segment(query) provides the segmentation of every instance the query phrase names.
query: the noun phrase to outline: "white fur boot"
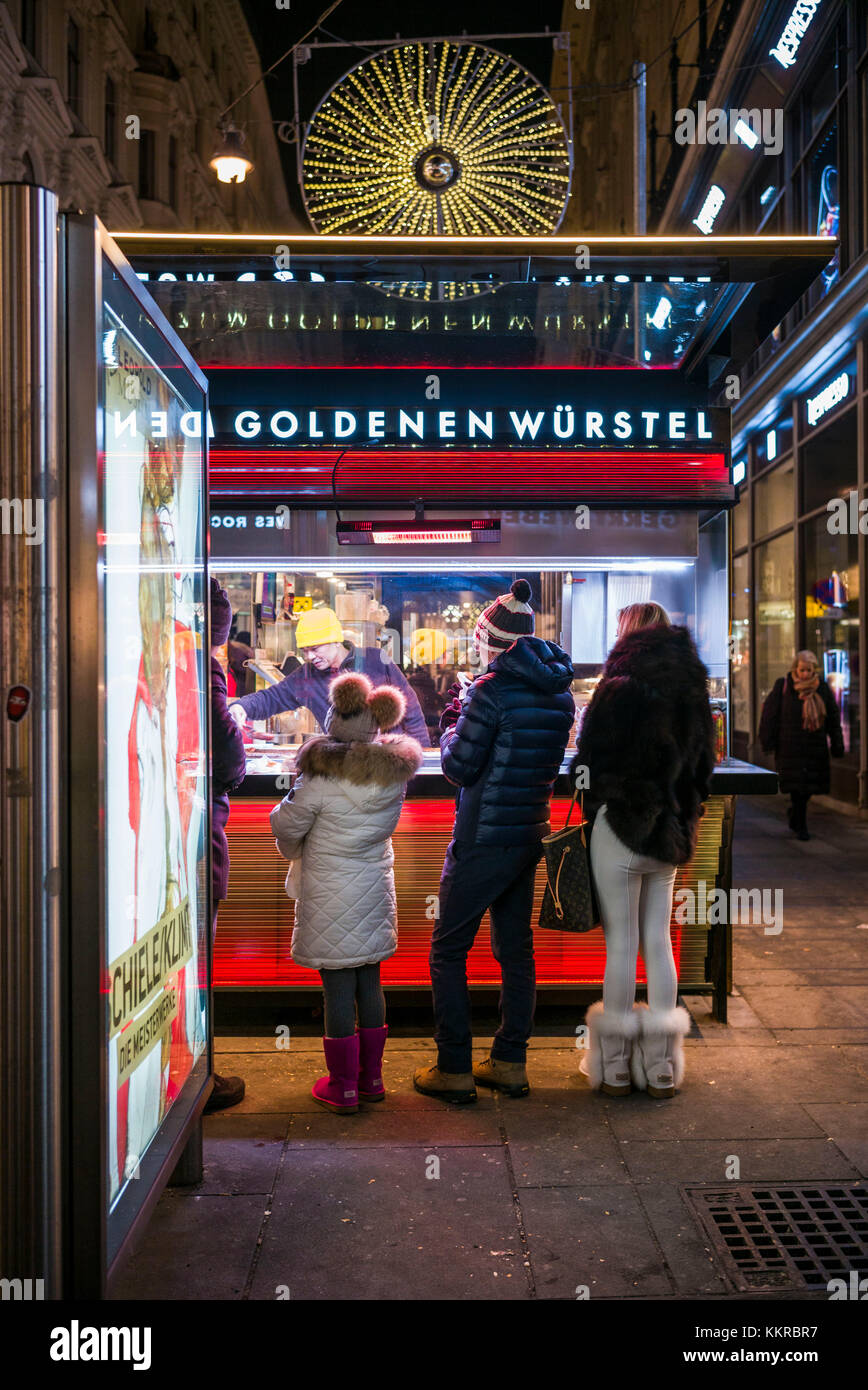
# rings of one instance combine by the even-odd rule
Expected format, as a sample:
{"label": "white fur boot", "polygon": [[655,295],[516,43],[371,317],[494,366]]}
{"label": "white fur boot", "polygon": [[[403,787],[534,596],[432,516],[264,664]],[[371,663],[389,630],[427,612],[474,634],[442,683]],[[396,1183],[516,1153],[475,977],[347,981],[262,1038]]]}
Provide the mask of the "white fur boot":
{"label": "white fur boot", "polygon": [[632,1072],[634,1085],[639,1089],[646,1089],[649,1095],[655,1098],[672,1098],[684,1075],[684,1059],[683,1038],[691,1029],[691,1019],[687,1010],[681,1006],[665,1011],[652,1011],[645,1004],[638,1008],[639,1032],[638,1044],[634,1050]]}
{"label": "white fur boot", "polygon": [[627,1016],[604,1011],[603,1001],[597,1001],[587,1010],[586,1019],[589,1029],[588,1045],[578,1070],[588,1078],[593,1089],[615,1096],[628,1095],[631,1089],[631,1056],[638,1031],[638,1013],[635,1006]]}

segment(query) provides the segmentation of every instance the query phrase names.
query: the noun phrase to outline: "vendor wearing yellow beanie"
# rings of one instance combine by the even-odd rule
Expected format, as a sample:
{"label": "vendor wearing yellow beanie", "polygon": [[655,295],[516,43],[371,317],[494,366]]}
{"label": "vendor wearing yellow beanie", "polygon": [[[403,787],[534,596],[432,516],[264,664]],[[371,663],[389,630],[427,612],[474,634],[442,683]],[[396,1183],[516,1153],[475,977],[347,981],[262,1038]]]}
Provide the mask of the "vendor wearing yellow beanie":
{"label": "vendor wearing yellow beanie", "polygon": [[386,659],[379,647],[357,648],[345,638],[341,624],[333,608],[321,607],[302,612],[296,628],[296,648],[304,664],[275,685],[237,700],[230,705],[230,712],[238,723],[269,718],[278,713],[302,707],[310,709],[322,728],[329,709],[328,688],[336,674],[352,671],[366,675],[374,687],[389,685],[401,690],[406,703],[406,713],[398,729],[426,746],[431,745],[428,731],[417,697],[398,666]]}

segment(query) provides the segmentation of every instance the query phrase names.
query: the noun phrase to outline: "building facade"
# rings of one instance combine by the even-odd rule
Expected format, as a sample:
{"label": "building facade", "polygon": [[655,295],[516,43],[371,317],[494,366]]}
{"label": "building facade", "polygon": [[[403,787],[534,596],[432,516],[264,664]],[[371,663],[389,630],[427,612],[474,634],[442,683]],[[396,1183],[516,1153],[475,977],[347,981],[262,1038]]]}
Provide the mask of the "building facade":
{"label": "building facade", "polygon": [[713,110],[744,112],[755,137],[688,143],[669,199],[655,231],[826,235],[840,237],[840,246],[823,273],[783,321],[757,323],[755,350],[743,370],[733,418],[733,459],[741,496],[733,516],[733,746],[743,756],[760,756],[755,736],[764,699],[799,648],[814,650],[841,708],[846,754],[832,765],[832,798],[842,804],[868,808],[866,769],[866,620],[864,603],[868,522],[866,354],[868,335],[868,6],[834,0],[745,0],[706,104],[705,133]]}
{"label": "building facade", "polygon": [[[561,231],[631,234],[637,229],[632,167],[635,143],[634,96],[631,74],[633,62],[645,63],[646,149],[646,217],[649,227],[671,186],[681,156],[674,138],[674,111],[705,95],[738,6],[733,0],[621,0],[606,4],[591,0],[583,7],[574,0],[564,0],[561,27],[569,36],[574,96],[574,171],[570,206]],[[566,57],[556,52],[551,83],[552,97],[565,105]]]}
{"label": "building facade", "polygon": [[239,0],[47,0],[10,0],[0,4],[0,181],[36,182],[57,192],[62,208],[96,212],[110,229],[173,228],[212,230],[268,230],[292,226],[276,134],[264,85],[260,84],[232,110],[232,119],[244,131],[254,168],[242,187],[220,184],[208,165],[218,141],[218,116],[261,76],[260,62]]}

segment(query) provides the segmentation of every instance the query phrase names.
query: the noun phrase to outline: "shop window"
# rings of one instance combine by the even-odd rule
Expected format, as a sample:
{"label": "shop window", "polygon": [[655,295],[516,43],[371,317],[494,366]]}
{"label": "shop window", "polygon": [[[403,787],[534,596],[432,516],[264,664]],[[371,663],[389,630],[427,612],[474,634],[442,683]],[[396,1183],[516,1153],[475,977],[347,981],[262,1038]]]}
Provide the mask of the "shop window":
{"label": "shop window", "polygon": [[755,457],[754,472],[761,472],[767,467],[783,458],[792,449],[793,437],[793,417],[789,415],[776,421],[772,427],[764,430],[755,437]]}
{"label": "shop window", "polygon": [[139,186],[138,195],[140,199],[154,200],[156,196],[156,135],[154,131],[142,128],[140,133],[139,148]]}
{"label": "shop window", "polygon": [[168,175],[169,183],[168,200],[171,206],[176,209],[178,200],[178,181],[177,177],[178,167],[178,143],[176,137],[172,136],[169,138],[168,161]]}
{"label": "shop window", "polygon": [[739,550],[747,546],[749,535],[749,495],[744,491],[740,502],[732,511],[733,537],[733,550]]}
{"label": "shop window", "polygon": [[38,0],[22,0],[21,11],[21,38],[23,46],[36,58],[37,56]]}
{"label": "shop window", "polygon": [[803,101],[804,137],[805,145],[809,142],[835,104],[841,84],[840,78],[837,36],[833,35],[826,45],[822,54],[817,58],[812,66],[812,78],[807,87]]}
{"label": "shop window", "polygon": [[790,461],[757,479],[753,485],[754,499],[754,527],[756,536],[762,536],[791,522],[794,516],[793,463]]}
{"label": "shop window", "polygon": [[[807,161],[808,197],[808,230],[813,234],[833,238],[838,236],[840,223],[840,205],[837,128],[832,124],[824,134]],[[838,278],[840,256],[837,252],[822,273],[822,283],[826,292]]]}
{"label": "shop window", "polygon": [[115,83],[110,76],[106,76],[104,98],[104,151],[107,159],[111,164],[116,164],[117,95]]}
{"label": "shop window", "polygon": [[857,421],[855,405],[823,428],[809,434],[800,451],[802,513],[808,513],[826,505],[835,497],[844,495],[857,484]]}
{"label": "shop window", "polygon": [[67,23],[67,104],[76,116],[80,116],[81,43],[81,34],[79,26],[70,18]]}
{"label": "shop window", "polygon": [[777,679],[789,671],[795,650],[796,634],[794,591],[793,531],[755,548],[756,601],[755,650],[757,711]]}
{"label": "shop window", "polygon": [[830,535],[827,516],[820,515],[803,525],[806,647],[816,653],[824,677],[830,686],[840,709],[846,753],[858,758],[859,732],[858,646],[860,614],[858,539],[856,534]]}
{"label": "shop window", "polygon": [[750,710],[750,576],[749,555],[746,553],[735,557],[732,570],[732,632],[731,653],[733,730],[732,739],[732,751],[734,756],[748,759],[751,739]]}

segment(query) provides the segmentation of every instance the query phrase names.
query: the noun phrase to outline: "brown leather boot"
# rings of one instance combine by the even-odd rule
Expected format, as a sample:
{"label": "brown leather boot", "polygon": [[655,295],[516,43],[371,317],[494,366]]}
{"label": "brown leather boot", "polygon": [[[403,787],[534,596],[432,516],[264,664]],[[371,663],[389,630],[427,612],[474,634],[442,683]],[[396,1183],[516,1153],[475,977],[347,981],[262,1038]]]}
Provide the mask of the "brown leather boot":
{"label": "brown leather boot", "polygon": [[476,1102],[477,1096],[472,1073],[444,1073],[435,1065],[418,1069],[414,1075],[414,1086],[420,1093],[431,1096],[453,1104],[462,1104]]}
{"label": "brown leather boot", "polygon": [[477,1084],[493,1089],[500,1090],[512,1098],[519,1098],[529,1095],[529,1086],[525,1063],[508,1062],[489,1056],[473,1066],[472,1075]]}

